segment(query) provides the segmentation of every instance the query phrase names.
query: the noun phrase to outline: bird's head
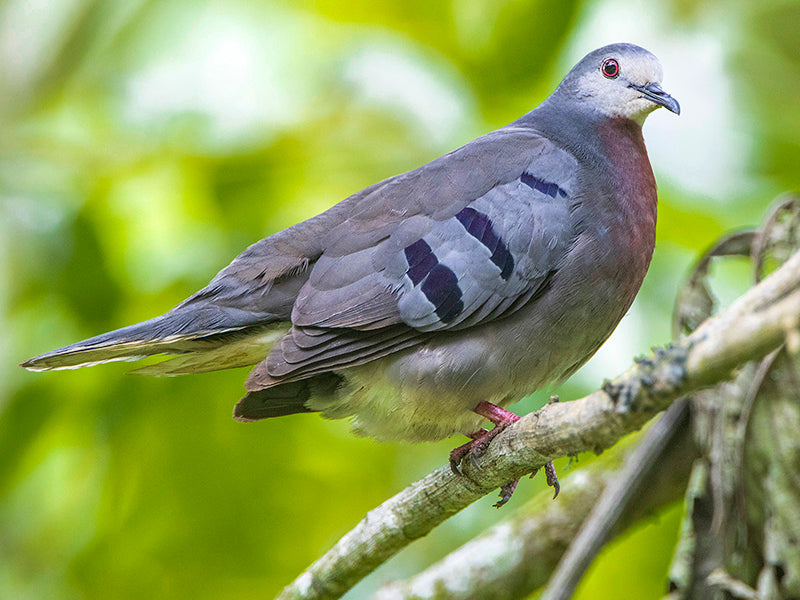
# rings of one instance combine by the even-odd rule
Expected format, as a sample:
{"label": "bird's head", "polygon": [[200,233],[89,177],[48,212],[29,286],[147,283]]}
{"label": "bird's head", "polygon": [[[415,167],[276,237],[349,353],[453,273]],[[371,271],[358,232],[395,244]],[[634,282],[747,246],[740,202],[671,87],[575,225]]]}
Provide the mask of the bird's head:
{"label": "bird's head", "polygon": [[588,54],[572,69],[559,86],[559,92],[568,96],[571,101],[580,103],[611,117],[625,117],[641,124],[649,113],[661,106],[680,115],[680,104],[660,87],[663,74],[660,62],[652,53],[636,45],[625,43],[619,43],[602,47]]}

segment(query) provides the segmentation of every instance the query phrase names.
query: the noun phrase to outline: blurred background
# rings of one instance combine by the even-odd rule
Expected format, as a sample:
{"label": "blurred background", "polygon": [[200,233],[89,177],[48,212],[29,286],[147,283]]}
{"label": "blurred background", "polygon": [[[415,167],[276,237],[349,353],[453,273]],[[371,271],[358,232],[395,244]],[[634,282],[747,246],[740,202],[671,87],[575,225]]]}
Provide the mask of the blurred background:
{"label": "blurred background", "polygon": [[[709,1],[365,0],[244,0],[194,1],[10,0],[0,4],[0,328],[0,597],[22,599],[142,598],[265,598],[273,596],[376,505],[442,463],[459,439],[418,446],[378,443],[350,435],[347,424],[305,415],[244,425],[230,418],[247,370],[169,379],[124,376],[125,364],[54,373],[27,373],[15,365],[24,359],[70,342],[162,313],[202,286],[248,244],[318,212],[377,180],[408,170],[518,117],[541,101],[583,54],[605,43],[630,40],[655,52],[665,66],[664,88],[681,101],[681,117],[659,110],[648,119],[645,134],[661,195],[656,258],[637,301],[606,347],[567,384],[523,400],[514,410],[532,411],[554,390],[567,399],[580,397],[626,367],[633,356],[669,340],[671,307],[677,286],[696,255],[724,231],[755,224],[775,194],[798,186],[800,175],[800,2],[783,0]],[[580,589],[579,598],[657,598],[665,591],[665,573],[676,539],[681,507],[677,504],[609,546]],[[410,547],[353,590],[347,598],[363,598],[388,578],[407,576],[425,567],[519,506],[545,486],[540,478],[523,481],[510,505],[498,513],[488,496]],[[722,295],[735,295],[746,283],[735,269],[719,276]],[[556,463],[563,476],[568,473],[567,459]]]}

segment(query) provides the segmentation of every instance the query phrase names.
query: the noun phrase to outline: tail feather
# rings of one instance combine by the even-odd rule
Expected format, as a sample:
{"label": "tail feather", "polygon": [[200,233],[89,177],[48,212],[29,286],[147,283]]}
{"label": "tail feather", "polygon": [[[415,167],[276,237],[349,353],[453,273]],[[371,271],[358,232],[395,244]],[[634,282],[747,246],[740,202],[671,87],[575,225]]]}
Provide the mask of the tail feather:
{"label": "tail feather", "polygon": [[224,343],[203,349],[198,349],[161,362],[136,369],[130,372],[137,375],[172,376],[207,372],[255,365],[264,360],[275,341],[287,331],[287,324],[277,323],[263,328],[255,328],[229,333],[224,336]]}
{"label": "tail feather", "polygon": [[71,369],[115,361],[133,361],[159,354],[183,354],[207,351],[220,347],[233,335],[241,335],[245,331],[261,334],[267,325],[244,321],[236,325],[210,322],[202,310],[174,310],[153,319],[92,337],[46,353],[23,362],[20,366],[33,371]]}

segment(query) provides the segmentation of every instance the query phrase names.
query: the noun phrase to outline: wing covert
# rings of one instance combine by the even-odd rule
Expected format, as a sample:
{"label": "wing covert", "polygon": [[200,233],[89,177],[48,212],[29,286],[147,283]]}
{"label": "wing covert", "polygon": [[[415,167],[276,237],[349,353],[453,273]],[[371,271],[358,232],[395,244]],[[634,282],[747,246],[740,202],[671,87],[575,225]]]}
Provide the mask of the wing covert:
{"label": "wing covert", "polygon": [[[537,289],[557,266],[575,237],[572,208],[577,199],[577,163],[572,156],[526,129],[524,133],[506,132],[507,137],[522,136],[528,143],[527,153],[520,152],[514,169],[500,173],[486,170],[484,155],[471,167],[469,177],[463,172],[470,162],[454,153],[441,158],[442,163],[429,171],[412,172],[420,181],[410,181],[405,191],[402,177],[379,191],[371,206],[334,228],[293,307],[292,322],[300,327],[351,328],[369,330],[402,323],[420,331],[460,328],[502,315],[515,301]],[[434,206],[417,198],[423,191],[428,196],[445,196],[446,204]],[[463,178],[469,180],[468,190],[479,194],[456,193],[457,183]],[[398,193],[416,199],[408,204],[395,197]],[[412,204],[414,212],[399,210]],[[387,193],[397,202],[387,202]]]}

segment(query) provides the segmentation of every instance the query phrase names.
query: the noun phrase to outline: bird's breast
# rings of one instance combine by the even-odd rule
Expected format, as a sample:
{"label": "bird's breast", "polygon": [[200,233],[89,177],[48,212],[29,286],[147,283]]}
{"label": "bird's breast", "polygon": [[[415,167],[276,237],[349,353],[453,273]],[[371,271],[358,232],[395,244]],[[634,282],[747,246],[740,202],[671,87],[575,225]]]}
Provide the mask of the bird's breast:
{"label": "bird's breast", "polygon": [[646,254],[651,256],[655,240],[657,197],[656,184],[642,135],[641,127],[634,122],[626,119],[609,119],[600,126],[600,141],[608,160],[606,179],[612,200],[611,210],[618,216],[610,221],[616,226],[614,232],[619,238],[616,242],[624,246],[629,246],[639,255]]}
{"label": "bird's breast", "polygon": [[616,298],[628,307],[638,291],[648,269],[655,245],[657,202],[656,184],[639,125],[627,119],[608,119],[599,126],[599,144],[607,158],[593,174],[603,192],[586,208],[590,213],[586,234],[588,238],[586,251],[590,253],[599,275],[613,282],[618,288]]}

